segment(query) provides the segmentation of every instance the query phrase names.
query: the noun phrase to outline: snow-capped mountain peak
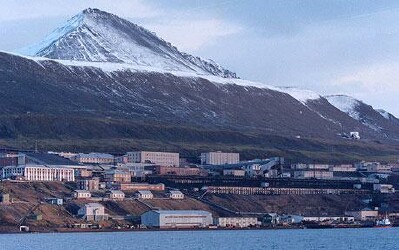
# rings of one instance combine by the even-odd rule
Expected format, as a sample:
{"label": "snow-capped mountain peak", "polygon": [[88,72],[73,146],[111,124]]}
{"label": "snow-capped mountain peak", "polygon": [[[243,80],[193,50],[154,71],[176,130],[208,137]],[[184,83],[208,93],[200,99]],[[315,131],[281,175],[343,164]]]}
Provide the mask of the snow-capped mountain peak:
{"label": "snow-capped mountain peak", "polygon": [[226,78],[237,78],[236,74],[222,67],[211,60],[206,60],[181,52],[175,47],[144,28],[112,14],[96,9],[89,8],[68,20],[65,25],[57,29],[42,41],[34,45],[19,50],[18,53],[23,55],[44,57],[52,59],[94,62],[102,62],[125,63],[140,66],[148,66],[164,70],[193,72],[218,76]]}

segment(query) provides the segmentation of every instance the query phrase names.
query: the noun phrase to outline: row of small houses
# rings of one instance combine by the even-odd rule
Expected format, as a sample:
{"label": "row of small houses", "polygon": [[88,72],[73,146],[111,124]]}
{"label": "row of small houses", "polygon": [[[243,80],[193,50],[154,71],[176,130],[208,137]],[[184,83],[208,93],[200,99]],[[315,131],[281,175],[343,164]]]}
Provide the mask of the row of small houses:
{"label": "row of small houses", "polygon": [[[115,200],[122,200],[126,198],[126,197],[125,193],[119,190],[111,190],[106,193],[106,198],[112,199]],[[154,197],[153,193],[151,191],[147,190],[140,190],[136,192],[135,193],[133,198],[142,199],[153,199]],[[90,191],[86,190],[75,190],[73,194],[74,198],[79,199],[88,199],[92,198],[92,195]],[[185,198],[184,194],[180,191],[176,190],[172,190],[168,192],[168,197],[171,199],[183,199]]]}

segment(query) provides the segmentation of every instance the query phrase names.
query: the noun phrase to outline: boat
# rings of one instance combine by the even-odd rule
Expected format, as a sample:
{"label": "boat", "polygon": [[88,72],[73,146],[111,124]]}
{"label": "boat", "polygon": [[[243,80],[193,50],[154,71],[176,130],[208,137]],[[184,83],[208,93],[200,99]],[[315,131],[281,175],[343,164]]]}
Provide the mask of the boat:
{"label": "boat", "polygon": [[382,228],[388,228],[392,227],[392,224],[387,216],[383,219],[379,220],[376,221],[376,223],[375,227]]}

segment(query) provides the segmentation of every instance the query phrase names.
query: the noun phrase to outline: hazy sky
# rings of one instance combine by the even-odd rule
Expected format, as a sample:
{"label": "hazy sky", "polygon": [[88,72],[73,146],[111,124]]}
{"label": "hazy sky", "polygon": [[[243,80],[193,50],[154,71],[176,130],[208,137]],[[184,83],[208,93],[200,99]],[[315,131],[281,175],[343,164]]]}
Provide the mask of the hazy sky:
{"label": "hazy sky", "polygon": [[158,0],[97,0],[93,1],[73,0],[0,0],[0,50],[10,51],[38,41],[69,18],[88,7],[98,8],[128,19],[153,31],[166,40],[177,46],[180,50],[211,59],[236,72],[242,78],[258,81],[277,86],[295,86],[313,90],[323,95],[330,94],[348,94],[360,99],[378,108],[383,108],[399,116],[399,1],[370,0],[285,0],[270,1],[266,0]]}

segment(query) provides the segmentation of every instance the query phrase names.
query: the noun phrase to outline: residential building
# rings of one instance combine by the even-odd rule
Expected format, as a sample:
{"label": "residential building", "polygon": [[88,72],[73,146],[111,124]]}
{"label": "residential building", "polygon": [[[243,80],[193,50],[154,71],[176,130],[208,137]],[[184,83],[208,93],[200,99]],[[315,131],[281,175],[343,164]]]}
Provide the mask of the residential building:
{"label": "residential building", "polygon": [[79,199],[86,199],[91,198],[91,193],[89,191],[85,190],[75,190],[73,194],[74,198]]}
{"label": "residential building", "polygon": [[17,166],[13,166],[3,167],[2,172],[2,178],[4,179],[15,178],[19,178],[28,181],[61,181],[70,182],[75,180],[74,169],[58,167],[56,166],[53,167],[41,165],[19,165]]}
{"label": "residential building", "polygon": [[198,210],[153,210],[145,213],[141,215],[141,223],[147,227],[166,228],[202,228],[207,227],[213,223],[212,214],[206,211]]}
{"label": "residential building", "polygon": [[112,186],[113,189],[125,191],[139,191],[143,190],[158,191],[164,191],[165,189],[165,185],[161,183],[156,184],[140,183],[114,183]]}
{"label": "residential building", "polygon": [[139,151],[135,151],[137,152],[128,152],[127,154],[129,163],[151,163],[162,166],[169,166],[178,167],[179,165],[179,153],[161,152]]}
{"label": "residential building", "polygon": [[124,183],[130,183],[132,178],[132,177],[131,173],[127,171],[117,170],[111,170],[105,174],[105,180],[109,182]]}
{"label": "residential building", "polygon": [[70,159],[76,162],[88,164],[113,164],[115,159],[114,160],[114,156],[110,154],[100,153],[89,153],[87,154],[81,153],[78,154],[74,156]]}
{"label": "residential building", "polygon": [[135,197],[139,199],[153,199],[154,197],[153,193],[151,191],[147,190],[140,190],[135,193]]}
{"label": "residential building", "polygon": [[80,179],[76,180],[77,188],[81,190],[85,190],[94,191],[99,190],[99,187],[100,181],[98,177],[92,177],[94,178],[90,178]]}
{"label": "residential building", "polygon": [[82,218],[88,221],[99,221],[108,220],[108,214],[105,214],[105,207],[98,203],[89,203],[84,205],[79,209],[77,214]]}
{"label": "residential building", "polygon": [[368,208],[364,208],[366,209],[351,211],[346,211],[344,215],[353,216],[355,220],[366,221],[372,221],[378,218],[378,210],[373,210]]}
{"label": "residential building", "polygon": [[220,227],[226,227],[241,228],[254,227],[259,225],[259,222],[257,218],[255,217],[220,217],[218,218],[214,218],[214,224]]}
{"label": "residential building", "polygon": [[235,164],[239,163],[240,159],[239,157],[239,153],[227,153],[219,151],[215,152],[211,152],[201,153],[201,164],[204,165],[218,165],[231,164]]}
{"label": "residential building", "polygon": [[108,198],[116,200],[124,200],[125,196],[125,193],[119,190],[110,190],[107,194]]}
{"label": "residential building", "polygon": [[223,175],[228,176],[234,176],[241,177],[245,176],[246,173],[245,170],[239,169],[224,169],[223,171]]}
{"label": "residential building", "polygon": [[161,175],[167,175],[186,176],[206,176],[208,175],[208,171],[204,169],[193,167],[177,167],[159,166],[155,166],[154,169],[154,174]]}
{"label": "residential building", "polygon": [[173,190],[169,191],[169,198],[172,199],[184,199],[184,194],[180,191],[176,190]]}
{"label": "residential building", "polygon": [[356,167],[351,164],[343,164],[339,165],[334,165],[330,166],[330,169],[328,170],[335,172],[355,172],[357,171]]}

